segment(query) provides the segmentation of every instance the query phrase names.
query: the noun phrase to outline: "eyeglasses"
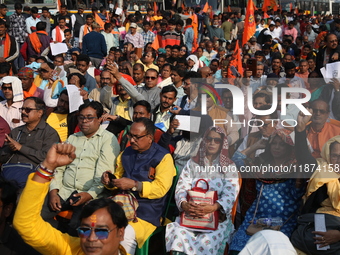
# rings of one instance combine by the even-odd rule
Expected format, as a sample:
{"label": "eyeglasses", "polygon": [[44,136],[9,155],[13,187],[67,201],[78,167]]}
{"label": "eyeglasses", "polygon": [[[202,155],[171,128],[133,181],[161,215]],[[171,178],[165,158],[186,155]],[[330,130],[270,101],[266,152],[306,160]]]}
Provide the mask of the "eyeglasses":
{"label": "eyeglasses", "polygon": [[145,76],[145,79],[148,80],[150,79],[153,80],[157,79],[157,77]]}
{"label": "eyeglasses", "polygon": [[92,231],[92,229],[95,233],[95,235],[99,241],[100,240],[107,239],[110,232],[117,228],[117,227],[114,228],[110,230],[105,228],[100,228],[82,227],[78,227],[77,229],[79,237],[82,238],[87,238],[91,235]]}
{"label": "eyeglasses", "polygon": [[328,41],[331,43],[338,42],[338,40],[331,40],[333,41]]}
{"label": "eyeglasses", "polygon": [[45,69],[41,69],[40,67],[39,72],[44,72],[45,73],[49,72],[49,71]]}
{"label": "eyeglasses", "polygon": [[186,52],[186,49],[180,49],[180,51],[185,52]]}
{"label": "eyeglasses", "polygon": [[88,116],[84,116],[80,115],[79,117],[78,115],[78,121],[82,122],[86,121],[85,120],[89,122],[93,122],[95,118],[96,119],[98,118],[96,117]]}
{"label": "eyeglasses", "polygon": [[32,110],[40,110],[35,108],[21,107],[23,108],[19,108],[19,111],[22,112],[24,111],[29,114]]}
{"label": "eyeglasses", "polygon": [[205,139],[207,143],[211,143],[212,141],[216,144],[221,144],[223,140],[220,138],[206,137],[206,139]]}
{"label": "eyeglasses", "polygon": [[318,113],[323,114],[329,113],[328,112],[328,111],[320,109],[312,109],[313,111],[313,113],[318,114]]}
{"label": "eyeglasses", "polygon": [[133,139],[136,141],[137,141],[146,136],[150,134],[146,134],[141,136],[132,135],[131,133],[127,133],[128,140],[129,138],[130,140]]}
{"label": "eyeglasses", "polygon": [[2,86],[2,89],[3,91],[8,90],[12,91],[12,87],[11,86],[7,87]]}

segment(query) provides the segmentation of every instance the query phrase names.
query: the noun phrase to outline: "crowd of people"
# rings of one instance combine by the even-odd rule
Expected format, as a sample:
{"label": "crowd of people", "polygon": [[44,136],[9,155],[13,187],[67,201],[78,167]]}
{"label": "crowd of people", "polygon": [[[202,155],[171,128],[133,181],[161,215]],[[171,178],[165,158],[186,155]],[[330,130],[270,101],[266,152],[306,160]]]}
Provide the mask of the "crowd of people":
{"label": "crowd of people", "polygon": [[[117,5],[108,0],[109,10],[92,3],[90,14],[84,14],[86,6],[79,1],[77,13],[71,15],[63,4],[57,16],[51,16],[47,7],[41,9],[15,4],[15,12],[7,17],[7,6],[0,3],[0,79],[0,150],[2,169],[0,183],[0,254],[134,254],[164,222],[164,212],[171,200],[176,201],[175,219],[166,226],[164,247],[174,255],[189,254],[270,254],[309,254],[308,245],[300,245],[290,238],[296,234],[299,216],[303,213],[321,213],[339,218],[340,110],[340,78],[336,64],[332,77],[325,77],[327,64],[340,62],[340,18],[332,15],[314,15],[298,11],[255,11],[256,33],[246,42],[241,41],[246,29],[245,14],[228,8],[220,12],[207,6],[181,7],[162,12],[156,5],[148,7],[144,15],[134,6],[134,14],[124,8],[116,14]],[[317,234],[310,242],[330,249],[331,254],[339,254],[340,232],[336,227]],[[184,215],[199,220],[216,212],[220,215],[217,229],[206,231],[184,226],[181,221]],[[214,203],[194,203],[187,194],[204,180],[209,185],[208,189],[217,193]],[[139,204],[131,218],[112,198],[118,190],[133,197]],[[269,229],[254,233],[250,230],[263,219],[272,219],[281,231]],[[259,171],[270,168],[302,169],[309,174],[302,175],[280,172],[262,176]],[[68,50],[64,54],[53,55],[52,43],[65,43]],[[261,169],[253,174],[244,174],[240,169]],[[236,99],[236,88],[244,98],[244,104]],[[70,213],[66,224],[61,218],[64,211]],[[300,100],[304,105],[299,106],[288,99]],[[237,171],[212,171],[208,169],[233,169]],[[312,199],[322,196],[317,203]]]}

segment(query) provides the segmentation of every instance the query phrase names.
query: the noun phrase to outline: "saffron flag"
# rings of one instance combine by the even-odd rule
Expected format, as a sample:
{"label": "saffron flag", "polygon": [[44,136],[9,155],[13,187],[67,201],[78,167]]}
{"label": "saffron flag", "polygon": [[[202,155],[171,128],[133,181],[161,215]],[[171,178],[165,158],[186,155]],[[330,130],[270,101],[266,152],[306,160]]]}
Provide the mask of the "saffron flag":
{"label": "saffron flag", "polygon": [[[240,74],[242,77],[243,72],[241,55],[241,51],[239,46],[239,42],[237,39],[236,43],[236,47],[235,45],[234,54],[233,52],[232,57],[227,70],[227,77],[230,78],[237,78],[233,73],[230,67],[232,66],[236,67],[237,70]],[[232,84],[234,84],[234,79],[229,79],[229,83]]]}
{"label": "saffron flag", "polygon": [[95,20],[99,25],[101,28],[102,29],[104,29],[104,24],[105,24],[103,20],[101,19],[97,13],[95,13]]}
{"label": "saffron flag", "polygon": [[208,2],[206,2],[206,4],[204,6],[202,11],[205,13],[208,11],[209,7]]}
{"label": "saffron flag", "polygon": [[256,30],[256,26],[254,14],[254,7],[253,0],[249,0],[248,3],[246,11],[246,14],[244,26],[244,31],[242,41],[242,45],[246,44],[251,37],[255,34]]}
{"label": "saffron flag", "polygon": [[157,15],[158,7],[156,2],[153,3],[154,14]]}
{"label": "saffron flag", "polygon": [[227,10],[228,13],[231,13],[232,11],[230,5],[228,5]]}
{"label": "saffron flag", "polygon": [[270,7],[270,9],[274,9],[272,10],[277,11],[278,9],[277,5],[276,0],[264,0],[263,6],[262,7],[262,11],[266,12],[268,11],[268,7]]}
{"label": "saffron flag", "polygon": [[159,39],[157,35],[156,35],[154,40],[151,46],[154,50],[158,51],[158,50],[160,47],[159,43]]}
{"label": "saffron flag", "polygon": [[296,6],[295,11],[296,15],[300,14],[299,13],[299,11],[297,7]]}
{"label": "saffron flag", "polygon": [[293,6],[292,8],[292,3],[290,3],[290,12],[292,12]]}
{"label": "saffron flag", "polygon": [[264,13],[264,19],[268,19],[269,17],[269,16],[265,11]]}

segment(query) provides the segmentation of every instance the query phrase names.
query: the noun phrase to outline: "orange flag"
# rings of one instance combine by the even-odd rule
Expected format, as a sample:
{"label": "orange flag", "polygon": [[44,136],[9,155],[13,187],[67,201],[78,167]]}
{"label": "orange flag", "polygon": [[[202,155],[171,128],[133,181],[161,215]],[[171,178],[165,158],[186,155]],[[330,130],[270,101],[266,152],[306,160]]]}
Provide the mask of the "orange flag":
{"label": "orange flag", "polygon": [[297,7],[296,6],[295,11],[296,15],[300,14],[299,13],[299,11]]}
{"label": "orange flag", "polygon": [[290,12],[292,12],[293,6],[292,8],[292,3],[290,3]]}
{"label": "orange flag", "polygon": [[206,2],[206,4],[204,6],[202,11],[205,13],[208,11],[209,7],[208,2]]}
{"label": "orange flag", "polygon": [[246,14],[244,26],[244,31],[242,41],[242,45],[243,45],[248,42],[249,39],[255,34],[256,30],[256,26],[254,14],[254,7],[253,0],[249,0],[248,3],[246,11]]}
{"label": "orange flag", "polygon": [[156,34],[155,39],[152,44],[151,46],[154,50],[158,51],[159,47],[160,48],[158,36]]}
{"label": "orange flag", "polygon": [[228,5],[227,10],[228,13],[231,13],[232,11],[230,5]]}
{"label": "orange flag", "polygon": [[157,15],[158,7],[156,2],[153,3],[154,14]]}
{"label": "orange flag", "polygon": [[[227,77],[230,78],[236,78],[230,68],[232,66],[236,67],[237,71],[241,74],[242,77],[243,73],[242,62],[241,55],[241,51],[239,46],[239,42],[237,39],[236,43],[236,47],[235,45],[234,53],[232,55],[231,62],[230,60],[229,66],[227,72]],[[229,83],[232,84],[234,84],[234,79],[229,79]]]}
{"label": "orange flag", "polygon": [[266,12],[268,11],[268,7],[270,7],[270,9],[274,9],[272,10],[277,11],[278,9],[277,5],[276,0],[264,0],[263,7],[262,6],[262,11]]}
{"label": "orange flag", "polygon": [[181,6],[184,11],[185,7],[185,6],[183,2],[182,1],[182,6]]}
{"label": "orange flag", "polygon": [[269,17],[269,16],[265,11],[264,13],[264,19],[268,19]]}
{"label": "orange flag", "polygon": [[103,20],[101,19],[97,13],[95,13],[95,22],[96,22],[100,25],[101,29],[104,29],[104,24],[105,24]]}

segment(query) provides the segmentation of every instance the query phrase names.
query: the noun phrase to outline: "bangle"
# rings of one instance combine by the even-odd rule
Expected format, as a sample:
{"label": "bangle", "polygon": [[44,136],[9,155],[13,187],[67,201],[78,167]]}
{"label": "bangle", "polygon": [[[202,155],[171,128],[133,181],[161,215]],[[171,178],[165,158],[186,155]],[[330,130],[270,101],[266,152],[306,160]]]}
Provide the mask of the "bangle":
{"label": "bangle", "polygon": [[40,168],[49,173],[54,174],[54,170],[51,170],[42,165],[42,163],[38,166],[40,166]]}
{"label": "bangle", "polygon": [[38,170],[34,173],[37,175],[42,178],[46,180],[51,181],[51,180],[53,177],[54,176],[51,177],[46,175],[42,173]]}

